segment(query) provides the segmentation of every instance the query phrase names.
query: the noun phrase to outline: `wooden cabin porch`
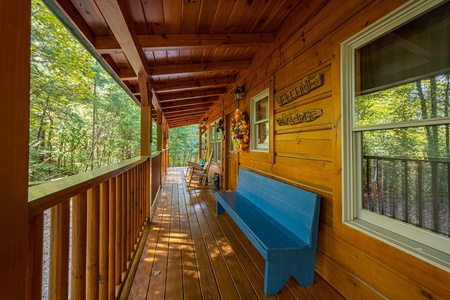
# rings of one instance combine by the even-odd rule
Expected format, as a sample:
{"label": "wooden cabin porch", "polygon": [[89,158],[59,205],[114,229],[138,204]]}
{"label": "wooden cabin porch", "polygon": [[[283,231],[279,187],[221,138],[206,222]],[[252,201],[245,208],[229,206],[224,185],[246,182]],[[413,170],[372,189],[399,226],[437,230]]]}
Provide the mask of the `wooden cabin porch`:
{"label": "wooden cabin porch", "polygon": [[264,296],[263,287],[264,259],[227,214],[219,216],[215,214],[214,188],[202,189],[187,188],[184,178],[185,168],[169,168],[162,186],[149,232],[129,294],[128,299],[264,299],[268,298],[281,299],[345,299],[322,278],[316,274],[314,286],[302,287],[291,278],[278,295],[270,297]]}
{"label": "wooden cabin porch", "polygon": [[[304,289],[291,279],[275,298],[286,299],[450,299],[450,260],[448,226],[450,215],[448,190],[450,174],[448,162],[444,174],[434,161],[428,160],[430,170],[429,199],[438,199],[439,183],[446,187],[447,194],[434,207],[429,228],[443,227],[441,236],[416,227],[416,221],[399,225],[394,217],[384,228],[386,218],[362,219],[356,213],[357,205],[362,205],[363,190],[355,192],[361,166],[362,146],[356,137],[367,131],[397,130],[377,122],[371,127],[354,128],[353,106],[357,104],[355,92],[381,90],[407,81],[413,87],[433,74],[449,76],[449,0],[299,0],[239,1],[45,0],[46,4],[139,105],[141,110],[141,156],[111,166],[28,189],[30,90],[30,0],[0,1],[0,36],[3,43],[0,110],[0,210],[0,262],[2,266],[0,281],[2,299],[42,299],[44,211],[52,210],[49,285],[49,299],[117,299],[129,292],[129,299],[194,299],[205,298],[242,299],[263,298],[262,258],[226,215],[218,217],[213,212],[214,200],[210,189],[186,189],[181,169],[168,169],[168,129],[195,124],[200,125],[199,141],[208,133],[205,150],[215,147],[216,162],[220,161],[222,187],[233,190],[240,166],[322,195],[316,283]],[[234,152],[230,125],[237,109],[253,116],[265,111],[261,131],[263,139],[253,138],[253,149],[243,153]],[[379,196],[399,191],[399,187],[378,181],[380,168],[372,168],[365,181],[375,203],[380,203]],[[373,45],[374,53],[367,62],[381,72],[366,72],[367,83],[354,74],[364,45]],[[428,120],[422,116],[402,129],[433,126],[450,127],[450,117],[448,109],[442,117]],[[422,36],[435,37],[430,41],[409,36],[417,30],[395,31],[405,25],[435,30]],[[151,152],[152,120],[157,124],[156,153]],[[416,25],[421,16],[440,21],[438,26]],[[409,168],[410,161],[402,158],[404,174],[423,174]],[[385,157],[371,156],[366,165],[381,165]],[[422,225],[422,201],[417,201],[417,225]],[[264,103],[267,94],[268,109],[255,109],[255,102]],[[408,101],[413,97],[403,97],[402,106],[414,108]],[[235,92],[245,86],[245,94],[237,96]],[[155,207],[155,214],[150,227],[150,211]],[[159,206],[151,206],[158,192]],[[435,12],[444,14],[442,19],[432,17]],[[443,138],[440,143],[450,145],[449,138]],[[405,225],[413,234],[403,235]],[[389,158],[390,166],[401,162]]]}

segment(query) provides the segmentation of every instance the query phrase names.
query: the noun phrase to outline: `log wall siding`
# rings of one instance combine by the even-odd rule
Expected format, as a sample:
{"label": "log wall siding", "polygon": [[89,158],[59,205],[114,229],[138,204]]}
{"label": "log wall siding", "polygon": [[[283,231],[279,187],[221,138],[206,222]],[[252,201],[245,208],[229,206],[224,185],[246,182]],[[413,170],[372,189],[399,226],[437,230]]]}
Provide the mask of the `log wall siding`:
{"label": "log wall siding", "polygon": [[[269,86],[272,92],[271,143],[273,150],[269,153],[258,153],[252,152],[239,154],[239,166],[320,194],[322,199],[316,271],[347,298],[380,299],[384,297],[395,299],[419,299],[423,298],[450,299],[450,274],[408,254],[342,224],[341,131],[340,66],[340,43],[404,4],[405,0],[363,0],[345,1],[337,0],[319,1],[305,1],[300,12],[292,14],[279,28],[275,36],[276,43],[260,50],[253,59],[249,71],[240,73],[237,82],[246,86],[245,99],[235,103],[232,95],[228,95],[208,115],[210,121],[225,116],[237,108],[244,109],[250,114],[250,98]],[[323,73],[323,85],[307,94],[280,108],[274,97],[295,86],[306,76]],[[323,109],[323,115],[313,122],[279,127],[275,119],[287,111],[295,110],[302,111],[316,108]],[[223,143],[223,163],[226,157],[226,143]],[[237,176],[237,174],[228,174],[225,168],[226,176]],[[225,134],[229,135],[229,129],[225,126]]]}
{"label": "log wall siding", "polygon": [[138,158],[69,178],[31,188],[29,192],[28,248],[30,252],[27,262],[27,299],[42,299],[43,255],[44,251],[43,238],[44,211],[50,208],[50,262],[48,299],[54,299],[99,299],[114,299],[122,290],[132,262],[136,255],[137,244],[144,235],[144,227],[148,225],[150,214],[150,198],[151,192],[156,195],[161,183],[161,177],[167,167],[160,163],[166,161],[167,150],[151,158],[147,157]]}

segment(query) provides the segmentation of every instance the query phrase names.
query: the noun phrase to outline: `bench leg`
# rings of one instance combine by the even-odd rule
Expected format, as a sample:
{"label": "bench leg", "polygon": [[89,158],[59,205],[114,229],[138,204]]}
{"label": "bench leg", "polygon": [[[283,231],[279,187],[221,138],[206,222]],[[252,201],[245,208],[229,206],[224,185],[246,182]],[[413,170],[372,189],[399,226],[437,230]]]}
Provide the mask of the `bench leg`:
{"label": "bench leg", "polygon": [[224,209],[222,205],[217,201],[216,202],[216,214],[223,214],[225,210]]}
{"label": "bench leg", "polygon": [[316,255],[315,249],[309,248],[304,251],[300,254],[296,255],[295,259],[293,260],[292,267],[292,274],[298,283],[302,286],[306,286],[314,284],[315,267]]}
{"label": "bench leg", "polygon": [[264,289],[265,295],[269,296],[277,294],[283,287],[287,280],[291,277],[292,273],[292,256],[289,252],[285,251],[281,251],[279,252],[269,252],[268,255],[265,266]]}

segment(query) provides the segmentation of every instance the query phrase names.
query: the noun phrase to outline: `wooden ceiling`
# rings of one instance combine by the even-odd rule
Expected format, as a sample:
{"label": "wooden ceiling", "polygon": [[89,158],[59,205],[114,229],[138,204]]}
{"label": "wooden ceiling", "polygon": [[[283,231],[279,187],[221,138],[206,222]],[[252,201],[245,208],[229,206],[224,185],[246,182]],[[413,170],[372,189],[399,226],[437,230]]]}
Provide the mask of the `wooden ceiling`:
{"label": "wooden ceiling", "polygon": [[144,106],[151,102],[156,109],[160,109],[171,128],[200,123],[207,111],[226,95],[235,91],[237,73],[248,68],[253,57],[260,48],[274,42],[274,31],[287,16],[302,1],[286,0],[98,0],[46,0],[56,5],[81,34],[86,42],[99,54],[135,97]]}

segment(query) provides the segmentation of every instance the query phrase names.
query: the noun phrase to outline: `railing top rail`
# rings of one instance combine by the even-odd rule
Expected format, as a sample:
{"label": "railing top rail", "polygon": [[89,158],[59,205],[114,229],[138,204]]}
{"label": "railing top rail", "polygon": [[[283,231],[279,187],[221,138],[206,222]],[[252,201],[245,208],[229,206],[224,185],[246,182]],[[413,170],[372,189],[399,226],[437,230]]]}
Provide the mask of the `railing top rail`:
{"label": "railing top rail", "polygon": [[28,193],[28,218],[35,216],[56,205],[70,198],[119,175],[140,164],[148,160],[150,156],[138,156],[121,162],[87,172],[74,175],[69,177],[35,186],[29,188]]}
{"label": "railing top rail", "polygon": [[401,161],[418,162],[418,161],[423,162],[427,162],[446,163],[450,163],[450,158],[434,159],[421,159],[407,158],[393,157],[373,156],[368,156],[364,155],[363,158],[364,159],[375,159],[380,160],[397,161]]}

